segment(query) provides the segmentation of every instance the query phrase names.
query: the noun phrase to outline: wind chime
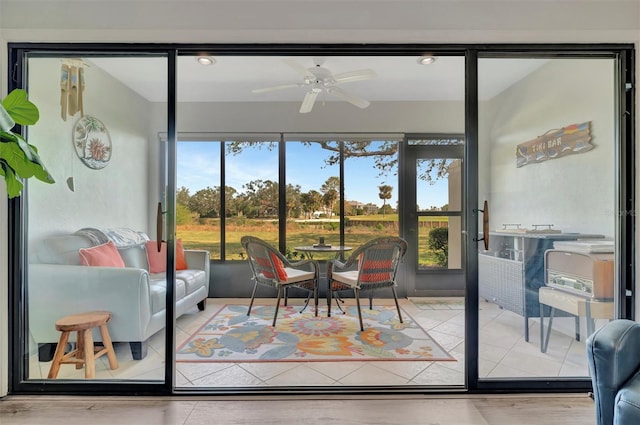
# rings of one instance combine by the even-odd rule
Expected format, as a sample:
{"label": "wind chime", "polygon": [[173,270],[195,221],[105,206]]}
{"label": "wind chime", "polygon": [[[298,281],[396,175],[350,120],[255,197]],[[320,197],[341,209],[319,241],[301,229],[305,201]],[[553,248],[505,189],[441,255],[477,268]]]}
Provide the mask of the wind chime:
{"label": "wind chime", "polygon": [[65,122],[68,116],[73,116],[79,112],[81,117],[84,115],[83,98],[83,93],[85,88],[84,69],[89,66],[83,61],[76,59],[63,59],[61,66],[61,81],[60,79],[61,95],[60,101],[61,107],[61,117]]}
{"label": "wind chime", "polygon": [[[61,117],[65,122],[68,116],[73,116],[79,112],[82,118],[84,114],[83,93],[85,88],[84,69],[89,66],[83,61],[78,59],[63,59],[61,65],[61,74],[60,83],[61,95],[60,99],[61,111]],[[65,180],[70,191],[75,192],[75,184],[73,174],[73,158],[70,163],[71,167],[70,176]]]}

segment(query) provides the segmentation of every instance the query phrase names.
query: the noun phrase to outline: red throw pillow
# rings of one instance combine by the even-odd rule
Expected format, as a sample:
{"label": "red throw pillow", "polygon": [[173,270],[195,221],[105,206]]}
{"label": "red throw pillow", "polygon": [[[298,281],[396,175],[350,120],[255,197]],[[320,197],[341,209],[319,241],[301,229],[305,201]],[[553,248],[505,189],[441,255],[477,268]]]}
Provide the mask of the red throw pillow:
{"label": "red throw pillow", "polygon": [[181,239],[177,239],[176,241],[175,258],[175,262],[176,270],[181,270],[188,269],[188,266],[185,255],[185,251]]}
{"label": "red throw pillow", "polygon": [[[149,266],[149,273],[161,273],[166,271],[166,242],[161,242],[161,251],[158,253],[157,246],[157,241],[146,241],[146,249]],[[182,242],[180,239],[176,240],[175,259],[176,270],[183,270],[188,268],[188,267]]]}
{"label": "red throw pillow", "polygon": [[[362,273],[360,280],[363,282],[379,282],[391,279],[391,273],[387,271],[391,268],[392,260],[366,260],[358,265],[364,270],[371,271],[368,273]],[[377,273],[376,270],[380,270]]]}
{"label": "red throw pillow", "polygon": [[112,241],[107,242],[107,243],[88,248],[79,249],[80,263],[86,266],[92,266],[115,267],[123,268],[126,266],[115,245]]}
{"label": "red throw pillow", "polygon": [[[283,263],[281,259],[274,253],[270,253],[271,258],[273,262],[277,272],[279,280],[283,281],[287,280],[288,276]],[[268,278],[274,278],[275,276],[271,271],[271,263],[268,258],[261,257],[257,257],[256,260],[257,264],[263,269],[262,272],[263,275]]]}
{"label": "red throw pillow", "polygon": [[278,276],[281,281],[286,281],[288,277],[288,276],[283,263],[281,259],[274,253],[270,253],[272,259],[274,263]]}

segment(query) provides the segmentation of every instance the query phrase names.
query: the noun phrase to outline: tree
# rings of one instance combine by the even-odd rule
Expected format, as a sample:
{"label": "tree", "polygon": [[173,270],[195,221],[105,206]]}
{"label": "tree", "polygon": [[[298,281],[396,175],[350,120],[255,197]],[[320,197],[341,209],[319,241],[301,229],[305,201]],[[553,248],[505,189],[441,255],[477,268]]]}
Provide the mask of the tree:
{"label": "tree", "polygon": [[216,217],[218,213],[219,203],[219,189],[216,189],[209,187],[198,191],[192,196],[190,198],[187,205],[190,210],[198,214],[202,218],[208,217],[206,218]]}
{"label": "tree", "polygon": [[385,205],[383,205],[379,210],[379,214],[382,214],[384,218],[385,214],[391,214],[395,212],[391,206],[392,205],[387,204]]}
{"label": "tree", "polygon": [[335,202],[339,197],[338,193],[335,189],[331,189],[327,191],[326,191],[323,196],[322,198],[324,206],[328,209],[330,216],[333,212],[333,207]]}
{"label": "tree", "polygon": [[308,192],[301,194],[300,199],[301,199],[302,209],[305,214],[308,214],[308,218],[310,218],[313,212],[314,212],[321,208],[322,204],[322,195],[318,191],[312,190]]}
{"label": "tree", "polygon": [[340,187],[340,181],[339,177],[333,176],[328,178],[322,186],[321,185],[320,191],[324,194],[331,190],[338,191]]}
{"label": "tree", "polygon": [[447,177],[449,173],[449,168],[454,160],[448,159],[421,159],[417,161],[417,168],[418,178],[427,182],[432,185],[439,179]]}
{"label": "tree", "polygon": [[177,190],[176,195],[176,202],[179,206],[180,205],[188,206],[189,203],[190,193],[189,189],[183,186]]}
{"label": "tree", "polygon": [[237,194],[237,190],[234,188],[229,186],[225,186],[225,217],[229,217],[237,214],[239,210],[236,199]]}
{"label": "tree", "polygon": [[437,227],[430,230],[429,235],[428,246],[434,253],[436,257],[437,264],[445,269],[448,265],[448,227]]}
{"label": "tree", "polygon": [[[397,172],[398,158],[397,154],[399,144],[396,140],[378,141],[349,141],[301,141],[305,145],[318,144],[329,153],[324,163],[330,166],[340,163],[341,144],[345,159],[361,157],[370,157],[374,159],[374,165],[379,171],[379,175],[387,175],[392,172]],[[432,184],[439,179],[448,176],[449,165],[454,161],[450,159],[425,159],[417,161],[418,178]],[[241,153],[244,148],[249,147],[260,149],[265,148],[271,150],[278,146],[278,142],[268,141],[234,141],[227,144],[227,152],[234,155]],[[458,145],[464,142],[459,138],[454,136],[450,137],[430,137],[424,140],[414,140],[413,144],[430,145]]]}
{"label": "tree", "polygon": [[383,201],[383,205],[382,209],[383,213],[383,218],[386,205],[386,201],[392,197],[392,193],[393,187],[389,185],[380,185],[379,187],[378,185],[379,193],[379,198]]}
{"label": "tree", "polygon": [[333,176],[327,179],[320,189],[323,195],[323,202],[324,206],[328,209],[329,213],[328,216],[332,215],[334,207],[335,202],[339,199],[339,195],[340,181],[339,177]]}
{"label": "tree", "polygon": [[286,203],[287,217],[298,216],[300,215],[301,205],[301,195],[300,191],[301,187],[299,185],[295,185],[287,184],[286,191]]}
{"label": "tree", "polygon": [[246,199],[249,205],[250,213],[248,216],[257,218],[261,217],[276,216],[278,215],[278,202],[279,198],[278,187],[278,183],[270,180],[254,180],[242,186],[246,189]]}
{"label": "tree", "polygon": [[197,214],[193,213],[186,205],[177,203],[176,208],[176,224],[181,225],[192,224],[195,219]]}

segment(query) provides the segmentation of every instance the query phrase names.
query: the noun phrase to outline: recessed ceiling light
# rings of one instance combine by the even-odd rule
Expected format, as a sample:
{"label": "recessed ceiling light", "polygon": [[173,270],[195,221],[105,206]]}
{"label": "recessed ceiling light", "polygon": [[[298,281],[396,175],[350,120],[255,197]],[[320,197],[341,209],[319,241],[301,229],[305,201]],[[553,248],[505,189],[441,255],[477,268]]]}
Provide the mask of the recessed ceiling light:
{"label": "recessed ceiling light", "polygon": [[209,56],[200,56],[196,58],[197,62],[201,64],[202,65],[211,65],[215,63],[215,59]]}
{"label": "recessed ceiling light", "polygon": [[426,55],[424,56],[423,56],[418,59],[418,63],[422,65],[426,65],[434,63],[436,60],[436,56]]}

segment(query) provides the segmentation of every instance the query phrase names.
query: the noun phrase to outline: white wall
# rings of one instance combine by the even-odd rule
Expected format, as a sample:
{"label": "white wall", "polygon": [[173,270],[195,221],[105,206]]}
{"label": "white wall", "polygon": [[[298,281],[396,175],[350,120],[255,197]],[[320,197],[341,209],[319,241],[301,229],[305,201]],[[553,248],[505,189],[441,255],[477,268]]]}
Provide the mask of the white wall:
{"label": "white wall", "polygon": [[96,0],[89,1],[65,0],[1,0],[4,4],[0,25],[5,30],[7,40],[40,41],[98,42],[121,41],[183,43],[191,42],[230,43],[476,43],[495,42],[506,43],[529,42],[633,42],[638,40],[639,4],[633,0],[559,0],[553,1],[523,0],[325,0],[319,3],[315,0]]}
{"label": "white wall", "polygon": [[203,132],[207,131],[228,132],[251,132],[255,131],[268,132],[396,132],[464,132],[464,102],[374,102],[365,110],[358,109],[345,102],[332,102],[325,107],[319,104],[315,106],[313,114],[298,114],[299,102],[290,102],[272,103],[268,102],[246,103],[223,102],[225,103],[182,103],[178,106],[177,123],[178,131]]}
{"label": "white wall", "polygon": [[[96,67],[89,67],[85,72],[86,88],[84,94],[85,115],[93,116],[101,120],[108,130],[112,145],[111,161],[104,169],[96,170],[86,167],[76,155],[72,142],[72,128],[81,115],[70,116],[63,122],[60,110],[60,59],[29,59],[29,88],[30,98],[39,108],[41,115],[40,121],[29,130],[29,141],[38,147],[40,155],[57,183],[51,185],[35,180],[29,182],[29,233],[31,242],[52,233],[69,233],[84,227],[117,227],[124,226],[146,231],[150,230],[147,213],[150,208],[147,201],[150,158],[156,161],[156,157],[151,158],[148,146],[149,105],[145,100]],[[75,192],[68,188],[66,181],[69,176],[74,178]]]}
{"label": "white wall", "polygon": [[[614,167],[615,163],[614,92],[614,62],[610,59],[555,59],[487,103],[481,104],[480,109],[488,109],[480,122],[482,151],[489,156],[483,160],[490,162],[491,175],[484,175],[478,198],[490,200],[492,229],[500,228],[501,223],[518,223],[530,228],[532,224],[550,223],[563,232],[593,233],[613,237],[615,221],[615,184]],[[516,145],[531,140],[550,130],[591,120],[591,142],[595,147],[590,151],[516,168]]]}

